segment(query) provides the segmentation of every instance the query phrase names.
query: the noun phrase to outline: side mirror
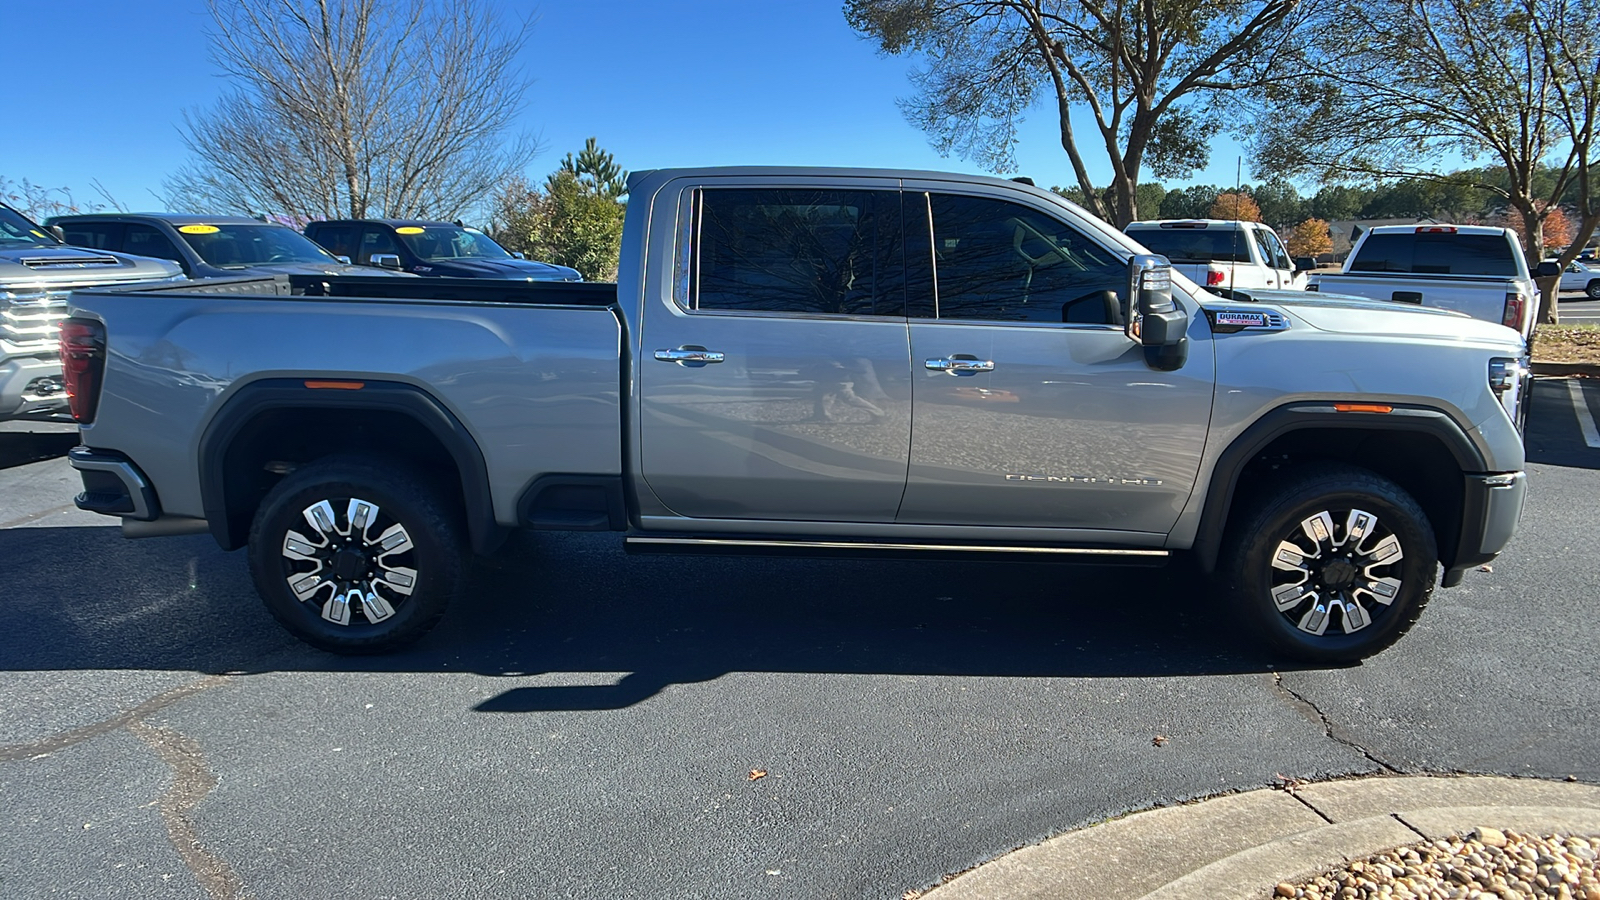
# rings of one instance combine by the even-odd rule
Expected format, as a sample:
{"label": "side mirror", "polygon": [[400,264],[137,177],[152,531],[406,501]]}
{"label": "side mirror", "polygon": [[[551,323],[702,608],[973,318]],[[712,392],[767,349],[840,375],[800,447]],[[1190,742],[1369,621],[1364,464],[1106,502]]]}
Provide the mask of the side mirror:
{"label": "side mirror", "polygon": [[1176,370],[1186,362],[1188,317],[1183,308],[1174,301],[1172,290],[1171,266],[1166,258],[1158,255],[1138,254],[1130,259],[1128,288],[1122,302],[1126,335],[1144,348],[1148,364],[1153,368],[1166,371]]}
{"label": "side mirror", "polygon": [[1305,272],[1317,268],[1317,263],[1314,257],[1305,256],[1294,258],[1294,268],[1296,273]]}
{"label": "side mirror", "polygon": [[1547,278],[1556,277],[1561,274],[1561,267],[1557,261],[1546,260],[1540,262],[1537,266],[1534,274],[1536,278]]}
{"label": "side mirror", "polygon": [[524,252],[520,251],[512,251],[512,256],[517,259],[521,260],[525,260],[527,258]]}
{"label": "side mirror", "polygon": [[60,242],[65,243],[66,239],[64,229],[58,225],[48,225],[45,229]]}
{"label": "side mirror", "polygon": [[370,258],[371,265],[387,269],[397,270],[401,270],[401,264],[400,257],[395,254],[373,254]]}
{"label": "side mirror", "polygon": [[335,258],[340,262],[346,265],[351,265],[351,257],[344,255],[335,255]]}

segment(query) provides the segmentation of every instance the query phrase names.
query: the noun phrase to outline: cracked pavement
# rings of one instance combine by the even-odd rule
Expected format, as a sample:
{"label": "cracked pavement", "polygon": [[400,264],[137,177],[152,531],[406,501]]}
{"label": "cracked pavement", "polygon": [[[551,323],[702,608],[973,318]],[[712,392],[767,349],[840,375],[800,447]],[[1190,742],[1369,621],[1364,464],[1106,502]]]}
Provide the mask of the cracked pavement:
{"label": "cracked pavement", "polygon": [[341,659],[301,646],[273,624],[250,588],[244,560],[199,537],[126,542],[100,518],[60,508],[73,477],[62,459],[22,462],[71,439],[1,435],[0,536],[0,897],[893,897],[1052,834],[1159,804],[1300,780],[1382,771],[1504,774],[1600,783],[1600,716],[1594,660],[1600,626],[1586,611],[1600,570],[1600,452],[1583,448],[1563,385],[1541,383],[1532,427],[1529,506],[1512,549],[1458,589],[1440,591],[1412,635],[1365,665],[1335,669],[1275,668],[1236,638],[1190,571],[995,564],[626,557],[610,535],[527,534],[476,568],[469,598],[414,650],[375,659]]}

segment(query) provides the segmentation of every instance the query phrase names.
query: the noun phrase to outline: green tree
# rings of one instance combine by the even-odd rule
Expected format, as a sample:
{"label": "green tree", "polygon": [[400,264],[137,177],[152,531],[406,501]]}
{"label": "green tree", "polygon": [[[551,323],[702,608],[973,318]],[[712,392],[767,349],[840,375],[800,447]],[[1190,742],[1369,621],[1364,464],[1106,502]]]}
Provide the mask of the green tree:
{"label": "green tree", "polygon": [[[585,146],[576,156],[569,152],[561,162],[559,171],[569,172],[588,188],[602,195],[615,200],[625,196],[628,173],[617,165],[611,153],[598,147],[596,137],[588,137]],[[548,183],[553,183],[556,175],[551,175]]]}
{"label": "green tree", "polygon": [[1262,221],[1275,229],[1285,230],[1305,218],[1305,203],[1292,183],[1280,178],[1274,178],[1254,188],[1251,195],[1259,207]]}
{"label": "green tree", "polygon": [[626,173],[616,166],[609,153],[598,148],[592,137],[578,156],[568,155],[546,180],[542,191],[520,176],[507,180],[492,198],[491,231],[496,240],[510,250],[522,252],[535,259],[577,269],[589,281],[613,281],[616,277],[625,205],[619,198],[625,190]]}
{"label": "green tree", "polygon": [[1322,187],[1307,203],[1307,210],[1313,217],[1327,221],[1348,220],[1356,217],[1369,200],[1371,191],[1346,185],[1335,184]]}
{"label": "green tree", "polygon": [[[1226,98],[1261,87],[1275,77],[1273,59],[1295,43],[1305,9],[1328,0],[845,0],[846,21],[886,53],[915,56],[921,64],[911,75],[916,94],[900,104],[907,118],[930,135],[939,152],[955,152],[997,171],[1012,169],[1019,122],[1042,94],[1053,101],[1060,142],[1072,165],[1085,206],[1097,216],[1120,227],[1139,217],[1137,188],[1146,168],[1160,178],[1183,178],[1207,162],[1211,137],[1223,126]],[[1103,200],[1091,182],[1084,149],[1103,152],[1112,169],[1110,202]],[[1072,111],[1085,110],[1094,122],[1094,135],[1081,143],[1072,123]]]}
{"label": "green tree", "polygon": [[1220,192],[1219,187],[1212,185],[1195,185],[1190,187],[1173,190],[1166,194],[1159,207],[1159,216],[1163,219],[1198,219],[1207,217]]}

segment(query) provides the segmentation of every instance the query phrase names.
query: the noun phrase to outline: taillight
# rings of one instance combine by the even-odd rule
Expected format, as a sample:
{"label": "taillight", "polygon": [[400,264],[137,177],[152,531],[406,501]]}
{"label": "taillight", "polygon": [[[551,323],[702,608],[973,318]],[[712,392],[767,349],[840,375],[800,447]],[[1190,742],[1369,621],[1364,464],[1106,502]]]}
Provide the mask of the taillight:
{"label": "taillight", "polygon": [[1522,294],[1508,292],[1505,296],[1505,302],[1502,321],[1504,326],[1520,331],[1526,301]]}
{"label": "taillight", "polygon": [[1224,282],[1225,277],[1225,273],[1220,270],[1212,269],[1207,271],[1206,280],[1206,286],[1210,287],[1220,285]]}
{"label": "taillight", "polygon": [[87,425],[93,422],[98,405],[105,362],[105,327],[98,321],[69,317],[60,324],[60,354],[70,410],[77,423]]}

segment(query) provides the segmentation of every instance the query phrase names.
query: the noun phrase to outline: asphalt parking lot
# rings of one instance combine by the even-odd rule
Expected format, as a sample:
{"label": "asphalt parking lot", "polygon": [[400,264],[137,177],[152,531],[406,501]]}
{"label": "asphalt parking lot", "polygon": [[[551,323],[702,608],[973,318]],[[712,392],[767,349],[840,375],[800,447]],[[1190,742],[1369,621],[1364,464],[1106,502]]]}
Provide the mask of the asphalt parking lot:
{"label": "asphalt parking lot", "polygon": [[1530,500],[1514,545],[1488,570],[1437,596],[1417,628],[1394,649],[1358,667],[1282,670],[1240,644],[1188,569],[1104,569],[1025,564],[626,557],[609,535],[526,535],[476,569],[470,598],[413,651],[375,659],[343,659],[305,648],[278,629],[253,594],[241,554],[224,554],[205,536],[133,542],[69,504],[77,483],[61,458],[74,436],[0,431],[0,897],[257,897],[892,898],[1042,837],[1134,810],[1294,779],[1389,771],[1490,773],[1600,783],[1600,676],[1595,672],[1600,506],[1600,383],[1540,379],[1529,424]]}

